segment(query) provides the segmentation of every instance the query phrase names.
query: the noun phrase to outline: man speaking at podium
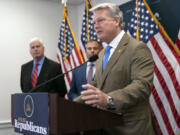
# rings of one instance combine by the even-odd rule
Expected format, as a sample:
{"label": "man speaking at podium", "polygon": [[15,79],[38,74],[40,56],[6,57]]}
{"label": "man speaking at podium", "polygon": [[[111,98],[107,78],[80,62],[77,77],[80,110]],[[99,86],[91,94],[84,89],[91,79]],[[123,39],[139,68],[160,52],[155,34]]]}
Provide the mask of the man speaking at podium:
{"label": "man speaking at podium", "polygon": [[104,132],[109,135],[154,135],[154,131],[152,126],[151,109],[149,103],[149,98],[151,91],[153,79],[153,61],[151,53],[147,46],[142,42],[140,42],[133,38],[128,35],[123,29],[124,25],[122,13],[117,5],[109,3],[105,3],[96,6],[90,10],[93,12],[93,17],[94,27],[96,32],[99,39],[107,44],[106,48],[100,52],[99,57],[96,64],[96,71],[94,81],[90,84],[86,84],[82,86],[86,90],[81,92],[81,96],[80,96],[74,100],[78,102],[83,102],[94,107],[106,109],[117,113],[122,114],[122,125],[113,128],[105,129]]}
{"label": "man speaking at podium", "polygon": [[54,80],[44,84],[39,87],[37,86],[45,82],[62,73],[60,64],[57,63],[51,60],[44,56],[44,47],[43,43],[40,39],[36,38],[33,38],[30,42],[30,54],[32,55],[33,59],[33,60],[29,62],[22,65],[21,70],[21,78],[20,82],[21,84],[21,88],[22,92],[44,92],[57,93],[60,95],[58,96],[64,97],[65,93],[66,93],[66,89],[65,85],[64,78],[63,76],[58,78]]}

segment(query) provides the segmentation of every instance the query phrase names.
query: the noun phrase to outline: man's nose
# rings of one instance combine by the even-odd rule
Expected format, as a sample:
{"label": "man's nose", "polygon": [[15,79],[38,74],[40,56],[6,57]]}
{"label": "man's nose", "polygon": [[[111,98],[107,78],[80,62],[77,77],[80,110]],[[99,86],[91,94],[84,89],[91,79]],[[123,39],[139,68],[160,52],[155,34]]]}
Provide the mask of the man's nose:
{"label": "man's nose", "polygon": [[100,24],[96,23],[94,25],[94,29],[97,30],[99,28]]}
{"label": "man's nose", "polygon": [[94,49],[91,49],[91,52],[94,52]]}

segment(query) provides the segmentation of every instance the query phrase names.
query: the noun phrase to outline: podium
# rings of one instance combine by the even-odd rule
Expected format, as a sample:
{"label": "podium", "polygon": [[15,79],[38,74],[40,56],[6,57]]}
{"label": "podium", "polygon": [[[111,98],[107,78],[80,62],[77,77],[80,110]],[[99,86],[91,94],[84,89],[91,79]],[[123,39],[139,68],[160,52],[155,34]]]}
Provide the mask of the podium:
{"label": "podium", "polygon": [[[48,94],[48,99],[49,119],[49,133],[55,135],[61,135],[75,133],[82,131],[86,131],[97,130],[101,129],[114,127],[122,124],[122,116],[118,114],[110,112],[110,111],[103,110],[83,104],[70,101],[60,97],[56,94]],[[11,121],[14,126],[14,105],[15,107],[14,99],[14,95],[15,94],[11,95]],[[18,104],[22,104],[24,103],[20,103]]]}

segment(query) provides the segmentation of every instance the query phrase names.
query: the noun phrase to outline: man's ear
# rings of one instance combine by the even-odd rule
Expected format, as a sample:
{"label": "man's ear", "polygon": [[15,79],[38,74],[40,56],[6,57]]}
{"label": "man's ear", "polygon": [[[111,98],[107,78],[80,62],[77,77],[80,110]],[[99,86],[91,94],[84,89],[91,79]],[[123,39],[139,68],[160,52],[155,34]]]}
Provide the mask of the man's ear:
{"label": "man's ear", "polygon": [[119,26],[120,20],[120,18],[119,17],[115,17],[115,19],[117,26]]}

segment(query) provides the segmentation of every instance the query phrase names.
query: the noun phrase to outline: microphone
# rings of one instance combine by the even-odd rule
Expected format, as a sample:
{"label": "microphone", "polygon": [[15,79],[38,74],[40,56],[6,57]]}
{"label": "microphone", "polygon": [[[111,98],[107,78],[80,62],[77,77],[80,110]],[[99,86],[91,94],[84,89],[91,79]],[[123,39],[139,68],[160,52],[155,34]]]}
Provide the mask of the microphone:
{"label": "microphone", "polygon": [[33,88],[27,92],[30,93],[34,91],[34,90],[52,81],[60,77],[61,77],[66,74],[77,68],[78,68],[88,62],[94,62],[99,58],[97,54],[96,54],[92,56],[87,60],[87,61],[80,65],[64,73],[58,75],[42,83],[38,85],[34,88]]}

